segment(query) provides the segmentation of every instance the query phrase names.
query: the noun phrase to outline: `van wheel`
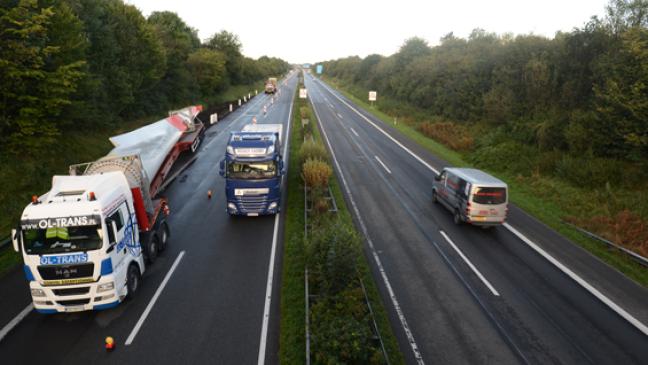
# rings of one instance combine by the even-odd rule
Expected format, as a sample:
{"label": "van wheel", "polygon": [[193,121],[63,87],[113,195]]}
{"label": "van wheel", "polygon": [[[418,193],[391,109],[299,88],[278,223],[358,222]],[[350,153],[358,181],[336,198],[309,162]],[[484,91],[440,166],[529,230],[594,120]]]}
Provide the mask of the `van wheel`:
{"label": "van wheel", "polygon": [[161,225],[160,232],[160,239],[158,247],[158,252],[162,252],[166,249],[169,236],[170,237],[168,224],[165,222]]}
{"label": "van wheel", "polygon": [[462,223],[462,219],[460,213],[458,209],[455,209],[454,213],[453,220],[456,225],[460,225]]}
{"label": "van wheel", "polygon": [[153,235],[147,244],[147,250],[146,260],[149,264],[153,264],[156,261],[157,257],[159,242],[158,236],[157,235]]}
{"label": "van wheel", "polygon": [[437,194],[435,190],[432,190],[432,202],[436,204],[437,202],[438,204],[438,199]]}
{"label": "van wheel", "polygon": [[127,295],[129,299],[134,297],[138,290],[140,285],[141,275],[137,265],[131,264],[128,269],[127,274],[127,291],[128,291]]}

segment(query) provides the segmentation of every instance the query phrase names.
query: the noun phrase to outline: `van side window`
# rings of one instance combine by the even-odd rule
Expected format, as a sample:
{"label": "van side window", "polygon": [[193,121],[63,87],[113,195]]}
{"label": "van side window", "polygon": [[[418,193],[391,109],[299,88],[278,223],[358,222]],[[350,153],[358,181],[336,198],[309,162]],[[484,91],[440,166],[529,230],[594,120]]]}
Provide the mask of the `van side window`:
{"label": "van side window", "polygon": [[460,191],[459,188],[459,179],[456,175],[450,174],[449,174],[447,179],[447,183],[446,186],[452,190],[456,192]]}
{"label": "van side window", "polygon": [[464,179],[459,178],[458,181],[458,183],[457,194],[463,197],[467,197],[466,191],[466,187],[467,183]]}

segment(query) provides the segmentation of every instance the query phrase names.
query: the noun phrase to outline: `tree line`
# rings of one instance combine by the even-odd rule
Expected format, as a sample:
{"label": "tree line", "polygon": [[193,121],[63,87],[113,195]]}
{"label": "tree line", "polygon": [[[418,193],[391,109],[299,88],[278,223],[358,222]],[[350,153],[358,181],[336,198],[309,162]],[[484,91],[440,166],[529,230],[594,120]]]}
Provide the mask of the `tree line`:
{"label": "tree line", "polygon": [[46,152],[66,130],[77,129],[114,128],[125,120],[153,114],[200,100],[208,100],[231,85],[248,84],[286,71],[290,65],[281,59],[263,56],[256,60],[242,55],[239,37],[227,31],[218,32],[202,43],[196,31],[173,12],[154,12],[146,19],[137,8],[120,0],[4,0],[0,5],[0,149],[3,155],[36,155]]}
{"label": "tree line", "polygon": [[[440,39],[439,45],[432,47],[422,38],[409,38],[397,53],[387,57],[375,54],[363,58],[351,57],[323,62],[324,73],[354,87],[356,91],[377,90],[379,95],[379,106],[395,113],[416,114],[431,122],[451,122],[460,127],[470,128],[475,136],[474,149],[487,153],[497,146],[509,151],[507,156],[495,153],[494,159],[529,155],[530,162],[550,170],[573,167],[581,168],[584,162],[608,169],[617,161],[644,166],[640,170],[648,169],[648,47],[648,3],[644,0],[611,0],[606,9],[606,15],[601,19],[594,17],[582,27],[568,32],[558,32],[553,39],[531,34],[514,36],[510,34],[499,35],[475,28],[466,40],[450,33]],[[583,176],[571,176],[575,182],[582,181]]]}

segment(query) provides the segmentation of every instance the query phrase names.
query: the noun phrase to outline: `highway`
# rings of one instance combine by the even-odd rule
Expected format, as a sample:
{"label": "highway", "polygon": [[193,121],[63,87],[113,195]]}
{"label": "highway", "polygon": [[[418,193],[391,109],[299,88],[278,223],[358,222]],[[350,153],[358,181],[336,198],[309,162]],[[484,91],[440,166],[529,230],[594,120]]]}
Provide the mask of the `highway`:
{"label": "highway", "polygon": [[334,166],[357,225],[366,238],[365,250],[402,351],[409,364],[514,364],[561,364],[645,364],[648,357],[648,291],[514,206],[510,207],[507,224],[488,231],[467,225],[457,226],[446,209],[431,202],[431,184],[436,172],[448,164],[408,139],[317,79],[307,74],[306,88],[320,122],[322,134],[334,157]]}
{"label": "highway", "polygon": [[[171,236],[168,248],[144,274],[142,285],[135,298],[107,311],[70,314],[42,315],[29,310],[30,294],[21,267],[0,280],[0,329],[10,330],[0,341],[0,358],[4,364],[88,364],[109,363],[132,364],[179,364],[183,363],[212,364],[278,364],[279,294],[283,224],[282,215],[251,218],[230,218],[225,209],[225,181],[218,173],[219,160],[223,159],[229,132],[239,130],[256,116],[258,123],[283,123],[286,134],[297,80],[294,72],[280,87],[280,92],[272,103],[272,96],[260,94],[209,129],[193,163],[168,186],[164,194],[168,199],[172,214],[169,218]],[[117,347],[113,352],[106,352],[103,346],[106,335],[114,337]],[[213,198],[207,199],[208,189],[213,191]],[[263,111],[263,105],[267,105],[267,115]]]}

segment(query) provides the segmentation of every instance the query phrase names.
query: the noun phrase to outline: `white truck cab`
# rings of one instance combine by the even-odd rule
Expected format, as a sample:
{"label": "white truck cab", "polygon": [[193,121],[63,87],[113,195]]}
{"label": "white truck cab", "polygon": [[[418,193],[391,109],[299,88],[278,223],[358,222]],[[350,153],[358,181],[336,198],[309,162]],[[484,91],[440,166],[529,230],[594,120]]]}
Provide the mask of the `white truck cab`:
{"label": "white truck cab", "polygon": [[69,312],[106,309],[116,306],[129,295],[137,291],[145,266],[132,191],[123,173],[115,171],[81,176],[54,176],[51,190],[39,198],[34,197],[32,203],[26,207],[21,217],[20,228],[13,232],[14,248],[23,254],[25,276],[29,282],[35,310],[44,313]]}

